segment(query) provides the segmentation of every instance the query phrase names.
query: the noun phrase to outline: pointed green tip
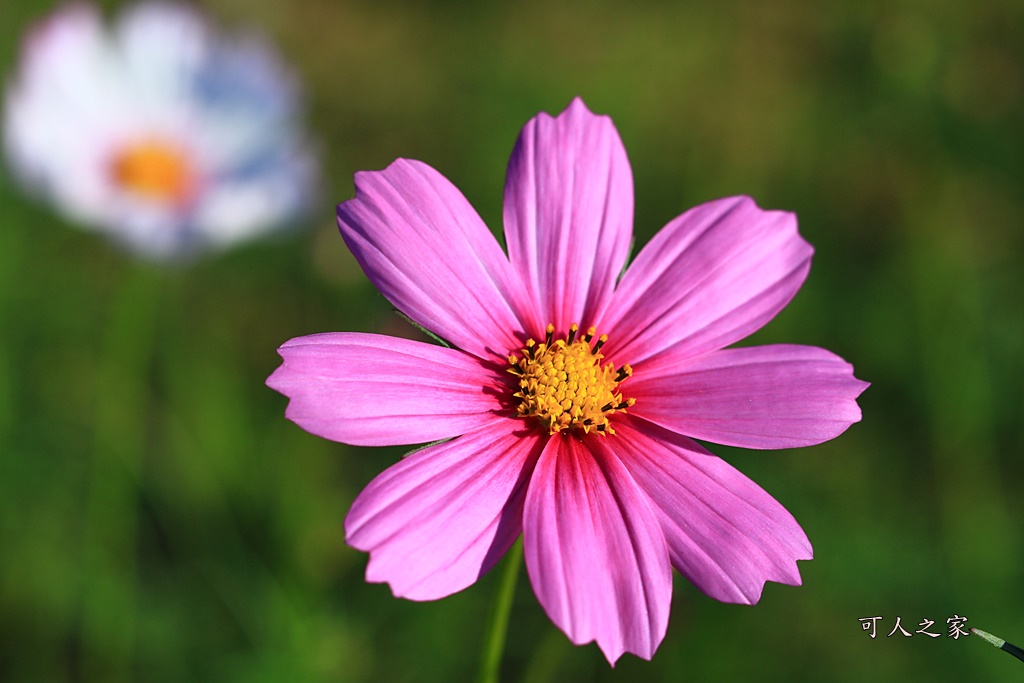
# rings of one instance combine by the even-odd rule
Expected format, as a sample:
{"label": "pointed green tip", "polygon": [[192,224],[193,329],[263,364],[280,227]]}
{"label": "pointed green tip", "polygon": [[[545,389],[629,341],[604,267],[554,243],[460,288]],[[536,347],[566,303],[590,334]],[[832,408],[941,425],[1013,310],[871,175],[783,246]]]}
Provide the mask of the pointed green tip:
{"label": "pointed green tip", "polygon": [[1005,641],[983,630],[971,627],[970,629],[971,633],[975,634],[988,642],[998,648],[1002,648],[1005,642]]}

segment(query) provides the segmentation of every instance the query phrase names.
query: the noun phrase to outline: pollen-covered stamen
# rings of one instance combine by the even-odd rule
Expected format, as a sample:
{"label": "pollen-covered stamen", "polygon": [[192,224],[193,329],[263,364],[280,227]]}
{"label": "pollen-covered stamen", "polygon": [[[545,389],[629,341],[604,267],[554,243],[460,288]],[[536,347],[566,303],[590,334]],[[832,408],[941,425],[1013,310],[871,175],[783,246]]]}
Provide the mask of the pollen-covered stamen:
{"label": "pollen-covered stamen", "polygon": [[535,417],[553,434],[565,429],[581,429],[584,433],[615,434],[608,418],[611,414],[624,411],[636,402],[633,398],[624,399],[617,385],[633,374],[628,364],[616,369],[611,363],[603,365],[600,350],[608,336],[602,335],[592,344],[597,332],[594,327],[589,328],[581,339],[577,339],[578,324],[571,325],[565,339],[554,339],[555,328],[550,323],[546,328],[545,341],[539,344],[530,338],[521,350],[521,356],[509,354],[509,372],[519,377],[518,390],[512,395],[518,400],[517,413],[522,418]]}

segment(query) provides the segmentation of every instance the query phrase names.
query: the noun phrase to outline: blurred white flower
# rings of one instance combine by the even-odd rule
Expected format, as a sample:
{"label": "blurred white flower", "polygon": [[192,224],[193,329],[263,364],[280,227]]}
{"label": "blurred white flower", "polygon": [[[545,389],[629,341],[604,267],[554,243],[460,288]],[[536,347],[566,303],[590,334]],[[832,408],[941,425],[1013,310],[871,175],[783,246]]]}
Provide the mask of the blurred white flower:
{"label": "blurred white flower", "polygon": [[108,233],[133,250],[154,258],[176,258],[230,245],[292,223],[309,205],[318,181],[317,165],[297,124],[298,85],[268,45],[251,35],[224,41],[192,8],[169,4],[148,3],[134,6],[121,15],[111,31],[106,31],[96,8],[79,3],[60,10],[30,31],[23,48],[19,72],[5,89],[4,140],[9,166],[25,185],[52,200],[69,218]]}

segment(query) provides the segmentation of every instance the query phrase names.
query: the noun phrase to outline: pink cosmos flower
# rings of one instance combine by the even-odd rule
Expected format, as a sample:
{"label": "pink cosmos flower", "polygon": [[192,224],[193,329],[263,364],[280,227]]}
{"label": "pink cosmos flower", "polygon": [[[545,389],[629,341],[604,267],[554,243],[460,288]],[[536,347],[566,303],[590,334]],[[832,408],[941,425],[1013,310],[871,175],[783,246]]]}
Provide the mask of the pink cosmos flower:
{"label": "pink cosmos flower", "polygon": [[812,249],[798,234],[794,214],[760,209],[748,197],[725,198],[699,206],[671,221],[623,272],[632,235],[633,194],[631,168],[611,119],[593,115],[578,98],[556,119],[542,113],[525,125],[510,159],[504,197],[505,253],[461,193],[437,171],[418,161],[399,159],[382,171],[356,173],[356,198],[338,205],[339,230],[369,278],[403,314],[450,344],[451,348],[374,334],[328,333],[296,338],[280,347],[283,362],[267,383],[290,398],[286,416],[313,434],[354,445],[381,446],[444,441],[415,452],[380,474],[358,495],[345,522],[348,543],[370,553],[366,580],[388,583],[396,596],[417,600],[439,599],[470,586],[496,563],[522,533],[529,579],[548,616],[578,645],[595,640],[612,665],[625,651],[649,659],[665,635],[672,592],[672,566],[712,598],[733,603],[756,603],[767,580],[799,585],[797,561],[813,557],[810,543],[792,515],[756,484],[692,439],[759,449],[807,446],[834,438],[862,416],[855,399],[867,386],[840,357],[818,347],[782,345],[724,349],[767,323],[794,296],[808,273]]}

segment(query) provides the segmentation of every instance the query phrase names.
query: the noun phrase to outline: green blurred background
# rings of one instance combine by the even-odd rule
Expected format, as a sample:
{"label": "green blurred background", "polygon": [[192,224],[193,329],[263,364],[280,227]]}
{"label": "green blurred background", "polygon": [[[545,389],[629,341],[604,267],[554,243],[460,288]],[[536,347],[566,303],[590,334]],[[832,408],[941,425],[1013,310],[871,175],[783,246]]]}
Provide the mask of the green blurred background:
{"label": "green blurred background", "polygon": [[[399,155],[425,160],[454,181],[493,228],[499,228],[505,165],[520,126],[538,111],[560,112],[575,95],[614,119],[634,166],[638,244],[691,205],[728,194],[751,194],[762,206],[795,211],[816,254],[810,277],[795,301],[750,343],[793,342],[825,346],[848,359],[872,386],[861,399],[865,419],[835,441],[810,449],[765,453],[712,447],[787,505],[816,547],[798,588],[770,584],[756,608],[715,603],[678,577],[668,635],[651,663],[627,655],[611,670],[595,646],[574,647],[545,617],[522,573],[512,613],[503,681],[1007,681],[1024,666],[975,638],[946,638],[946,619],[956,615],[1018,643],[1024,640],[1022,524],[1024,331],[1024,4],[1017,2],[568,2],[335,2],[331,0],[215,0],[203,6],[228,31],[254,26],[269,33],[306,84],[309,124],[321,147],[327,179],[310,229],[173,269],[142,264],[21,193],[0,171],[0,681],[464,681],[474,676],[497,576],[435,604],[395,600],[386,586],[363,583],[366,557],[343,543],[342,520],[355,494],[403,450],[351,448],[310,436],[283,418],[286,400],[262,384],[278,362],[275,347],[292,336],[335,330],[400,331],[403,324],[360,272],[333,226],[333,204],[352,197],[352,172],[383,167]],[[0,20],[0,73],[11,76],[22,31],[52,8],[51,3],[5,0]],[[930,618],[941,638],[887,636],[899,615],[908,631]],[[870,639],[857,619],[880,615],[878,638]]]}

